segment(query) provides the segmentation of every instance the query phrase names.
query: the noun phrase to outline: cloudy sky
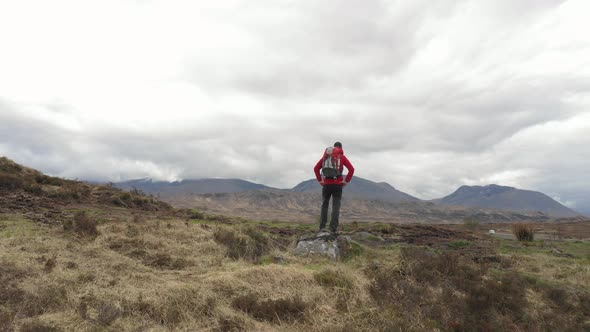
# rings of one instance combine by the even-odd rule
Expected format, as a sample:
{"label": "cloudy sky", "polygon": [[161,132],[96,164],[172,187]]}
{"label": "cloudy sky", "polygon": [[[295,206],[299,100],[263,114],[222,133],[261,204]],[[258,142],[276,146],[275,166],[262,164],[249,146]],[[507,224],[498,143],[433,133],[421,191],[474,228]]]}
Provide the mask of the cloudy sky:
{"label": "cloudy sky", "polygon": [[113,181],[147,177],[166,180],[211,177],[235,177],[279,187],[289,187],[312,177],[312,168],[325,147],[339,139],[361,178],[388,182],[399,189],[424,199],[445,196],[461,185],[494,183],[542,191],[578,210],[590,213],[590,20],[590,1],[519,0],[395,1],[310,0],[144,1],[21,0],[0,2],[0,155],[59,177]]}

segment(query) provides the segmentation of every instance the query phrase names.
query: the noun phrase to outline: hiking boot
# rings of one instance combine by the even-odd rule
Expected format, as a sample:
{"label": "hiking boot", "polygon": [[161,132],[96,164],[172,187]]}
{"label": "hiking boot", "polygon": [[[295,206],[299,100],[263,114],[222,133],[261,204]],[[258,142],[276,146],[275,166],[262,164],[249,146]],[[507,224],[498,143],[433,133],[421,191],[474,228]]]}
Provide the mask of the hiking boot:
{"label": "hiking boot", "polygon": [[327,230],[324,228],[320,228],[319,233],[327,233]]}
{"label": "hiking boot", "polygon": [[336,229],[332,229],[331,232],[332,235],[337,235],[338,233],[338,231]]}

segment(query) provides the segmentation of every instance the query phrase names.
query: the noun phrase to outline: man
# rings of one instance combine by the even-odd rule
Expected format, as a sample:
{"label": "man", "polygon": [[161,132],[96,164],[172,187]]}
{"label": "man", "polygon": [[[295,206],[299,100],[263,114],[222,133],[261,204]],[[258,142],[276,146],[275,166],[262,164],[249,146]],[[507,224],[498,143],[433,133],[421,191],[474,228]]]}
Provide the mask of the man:
{"label": "man", "polygon": [[[354,167],[345,156],[340,142],[335,142],[333,148],[328,148],[322,157],[314,167],[314,172],[319,183],[323,186],[322,191],[323,202],[321,208],[320,232],[326,232],[327,217],[330,198],[333,198],[332,203],[332,214],[330,224],[330,231],[336,234],[339,222],[339,217],[343,187],[347,185],[352,179],[354,172]],[[347,167],[348,173],[344,180],[342,175],[343,167]]]}

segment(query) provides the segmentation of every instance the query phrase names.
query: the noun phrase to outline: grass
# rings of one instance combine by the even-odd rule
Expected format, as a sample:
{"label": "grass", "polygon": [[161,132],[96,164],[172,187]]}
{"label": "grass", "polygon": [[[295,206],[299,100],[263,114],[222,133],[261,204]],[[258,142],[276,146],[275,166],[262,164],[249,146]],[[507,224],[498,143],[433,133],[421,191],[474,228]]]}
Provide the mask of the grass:
{"label": "grass", "polygon": [[9,239],[25,239],[33,237],[37,235],[41,231],[41,227],[37,224],[29,219],[21,215],[13,214],[0,214],[0,238]]}
{"label": "grass", "polygon": [[588,241],[517,241],[478,236],[460,225],[461,230],[427,225],[396,225],[358,222],[341,224],[343,233],[368,232],[384,240],[352,242],[342,248],[343,259],[337,260],[316,256],[302,257],[291,254],[298,236],[317,231],[317,224],[262,222],[219,216],[196,210],[173,210],[167,205],[137,191],[125,192],[113,188],[48,177],[0,158],[0,185],[5,199],[33,201],[21,211],[0,215],[0,331],[404,331],[519,331],[590,330],[590,245]]}
{"label": "grass", "polygon": [[[566,287],[584,287],[588,288],[590,284],[590,241],[568,240],[534,241],[523,245],[515,240],[499,240],[498,243],[499,252],[511,262],[512,269],[519,272],[542,281]],[[573,254],[573,258],[555,256],[553,252],[554,247],[565,253]]]}
{"label": "grass", "polygon": [[470,241],[464,240],[457,240],[448,243],[449,248],[454,249],[459,249],[467,247],[471,245],[472,244]]}
{"label": "grass", "polygon": [[[535,241],[524,243],[512,240],[496,240],[490,243],[497,251],[499,262],[485,263],[476,261],[475,248],[489,243],[478,240],[452,239],[446,242],[449,246],[425,247],[401,243],[352,244],[341,261],[334,261],[324,257],[301,257],[292,255],[290,249],[298,235],[314,230],[316,225],[245,221],[192,220],[121,208],[107,209],[94,206],[76,206],[67,212],[74,222],[86,219],[97,221],[93,237],[75,236],[59,227],[40,225],[18,214],[0,214],[0,295],[0,322],[0,330],[37,331],[209,330],[214,331],[250,330],[371,331],[406,330],[556,330],[587,326],[589,272],[588,241]],[[344,230],[354,227],[382,235],[395,234],[397,227],[388,225],[344,224]],[[572,254],[574,258],[555,257],[550,251],[554,247]]]}

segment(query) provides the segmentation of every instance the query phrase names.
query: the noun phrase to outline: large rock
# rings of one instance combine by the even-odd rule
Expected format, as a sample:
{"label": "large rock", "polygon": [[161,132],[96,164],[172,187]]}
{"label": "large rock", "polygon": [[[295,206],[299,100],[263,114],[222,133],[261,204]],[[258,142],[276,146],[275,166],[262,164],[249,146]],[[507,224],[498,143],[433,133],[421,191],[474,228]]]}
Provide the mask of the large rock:
{"label": "large rock", "polygon": [[301,237],[298,241],[294,253],[301,256],[320,255],[327,256],[334,259],[338,259],[351,245],[351,239],[347,236],[340,236],[336,234],[322,233],[315,235],[309,235]]}

